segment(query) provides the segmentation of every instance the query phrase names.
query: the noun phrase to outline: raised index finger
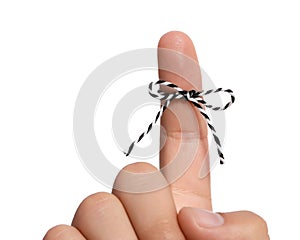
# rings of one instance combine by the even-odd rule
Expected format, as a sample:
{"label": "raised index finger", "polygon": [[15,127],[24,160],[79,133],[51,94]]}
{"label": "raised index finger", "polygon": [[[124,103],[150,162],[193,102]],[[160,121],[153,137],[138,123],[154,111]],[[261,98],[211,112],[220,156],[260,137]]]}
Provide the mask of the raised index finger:
{"label": "raised index finger", "polygon": [[[206,123],[199,111],[190,103],[183,99],[179,100],[173,100],[162,116],[161,125],[166,130],[161,132],[161,138],[164,145],[160,153],[160,164],[162,169],[172,162],[176,160],[176,168],[182,168],[182,176],[171,185],[176,206],[179,211],[183,206],[188,206],[211,210],[210,174],[203,178],[199,178],[199,173],[202,167],[209,168],[207,130]],[[198,91],[202,89],[202,83],[201,74],[194,46],[190,38],[185,34],[181,32],[169,32],[161,37],[158,46],[159,78],[175,84],[185,90],[189,90],[194,89]],[[174,171],[168,168],[163,171],[167,179],[173,179]],[[188,169],[186,163],[190,163]],[[168,51],[164,49],[173,50]]]}

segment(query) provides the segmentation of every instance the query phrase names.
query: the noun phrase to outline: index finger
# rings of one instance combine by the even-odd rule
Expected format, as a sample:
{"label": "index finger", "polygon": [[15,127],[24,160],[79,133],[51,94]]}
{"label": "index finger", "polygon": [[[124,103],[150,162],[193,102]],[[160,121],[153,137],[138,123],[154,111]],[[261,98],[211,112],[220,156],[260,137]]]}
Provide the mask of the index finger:
{"label": "index finger", "polygon": [[[190,160],[190,166],[186,169],[182,169],[182,173],[181,177],[171,184],[173,195],[177,209],[178,210],[185,206],[196,207],[209,210],[212,209],[211,203],[210,174],[200,180],[199,173],[202,167],[209,168],[207,129],[206,123],[199,111],[190,103],[183,99],[181,100],[173,100],[162,116],[161,121],[161,126],[165,129],[165,133],[161,131],[161,138],[164,145],[160,153],[160,164],[162,169],[176,159],[179,168],[183,165],[179,163],[185,163]],[[161,37],[158,47],[159,78],[175,84],[181,88],[187,90],[195,89],[199,91],[202,90],[202,82],[201,73],[195,49],[191,39],[185,34],[181,32],[169,32]],[[163,171],[167,179],[173,174],[171,169]],[[168,49],[176,52],[176,54],[169,54],[168,51],[159,51],[162,49]],[[169,71],[164,69],[175,69],[176,71]]]}

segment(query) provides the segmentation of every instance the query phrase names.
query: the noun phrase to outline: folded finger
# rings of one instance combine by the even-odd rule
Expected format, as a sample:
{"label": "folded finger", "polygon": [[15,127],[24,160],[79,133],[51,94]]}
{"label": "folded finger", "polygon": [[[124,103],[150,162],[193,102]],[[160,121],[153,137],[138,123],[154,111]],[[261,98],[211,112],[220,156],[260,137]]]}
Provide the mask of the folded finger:
{"label": "folded finger", "polygon": [[71,226],[65,225],[59,225],[50,229],[46,234],[43,239],[44,240],[71,240],[69,239],[76,240],[86,240],[82,234],[75,228]]}
{"label": "folded finger", "polygon": [[[149,184],[153,183],[147,178],[147,174],[155,172],[159,173],[154,181],[162,181],[165,187],[155,191],[144,192],[144,191],[134,193],[121,191],[114,189],[113,192],[120,200],[125,208],[127,213],[139,239],[147,240],[150,239],[175,239],[179,240],[184,238],[177,221],[177,214],[170,188],[166,183],[166,181],[162,174],[152,165],[144,163],[137,163],[126,166],[119,174],[116,179],[115,185],[129,184],[131,185],[136,184],[131,188],[139,189],[143,189],[143,185]],[[126,175],[121,174],[126,171],[137,175],[136,181],[133,181],[132,177],[126,179]],[[140,178],[141,174],[144,177]],[[120,190],[120,187],[116,188]]]}
{"label": "folded finger", "polygon": [[87,239],[103,239],[107,240],[112,239],[137,239],[136,235],[128,218],[126,212],[123,207],[121,203],[113,194],[106,193],[97,193],[86,198],[80,205],[73,219],[72,226],[76,227]]}

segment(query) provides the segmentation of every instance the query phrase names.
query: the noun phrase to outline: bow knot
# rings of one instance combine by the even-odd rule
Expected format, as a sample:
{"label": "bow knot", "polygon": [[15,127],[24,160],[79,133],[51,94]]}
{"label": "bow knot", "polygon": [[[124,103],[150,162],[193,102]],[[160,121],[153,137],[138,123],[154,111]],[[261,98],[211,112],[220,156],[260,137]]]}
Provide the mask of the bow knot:
{"label": "bow knot", "polygon": [[[204,91],[197,91],[193,89],[188,91],[182,89],[176,85],[172,83],[163,80],[159,80],[155,83],[151,82],[149,85],[149,94],[156,99],[164,101],[160,109],[152,123],[148,126],[147,130],[140,135],[129,147],[128,151],[124,153],[128,156],[132,150],[135,144],[139,142],[145,135],[149,133],[153,126],[157,121],[169,105],[172,100],[184,98],[198,108],[199,111],[206,121],[208,126],[210,129],[217,147],[217,152],[220,159],[220,163],[223,164],[224,157],[222,151],[221,143],[216,133],[214,126],[204,108],[204,106],[209,109],[216,111],[226,110],[230,105],[234,103],[235,99],[232,90],[228,89],[224,90],[222,88],[212,89]],[[206,94],[207,95],[221,92],[228,93],[230,96],[230,101],[223,106],[214,106],[206,102],[203,98]],[[168,87],[175,90],[175,92],[169,93],[165,92],[160,89],[154,89],[153,86],[155,85],[160,86],[160,85]]]}
{"label": "bow knot", "polygon": [[199,93],[193,89],[189,91],[188,91],[186,95],[188,101],[189,100],[192,98],[198,97]]}

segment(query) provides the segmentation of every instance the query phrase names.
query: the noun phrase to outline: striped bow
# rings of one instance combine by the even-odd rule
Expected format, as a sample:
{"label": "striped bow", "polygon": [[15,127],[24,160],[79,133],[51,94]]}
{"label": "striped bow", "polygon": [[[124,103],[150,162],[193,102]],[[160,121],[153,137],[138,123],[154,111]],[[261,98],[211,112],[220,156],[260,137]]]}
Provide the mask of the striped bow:
{"label": "striped bow", "polygon": [[[227,109],[230,105],[234,103],[235,99],[234,95],[232,90],[228,89],[225,90],[221,88],[207,90],[205,91],[201,91],[189,90],[191,91],[184,90],[172,83],[163,80],[159,80],[156,82],[151,82],[149,85],[149,94],[153,97],[162,101],[164,101],[160,109],[152,123],[150,123],[146,131],[143,132],[136,140],[131,143],[127,152],[123,152],[128,156],[130,154],[135,144],[136,144],[142,140],[144,136],[150,132],[153,126],[158,120],[165,110],[169,105],[172,100],[177,99],[181,99],[183,98],[192,103],[196,107],[197,107],[201,114],[204,118],[206,120],[207,124],[210,129],[217,147],[217,151],[220,158],[220,164],[224,164],[224,156],[222,152],[222,148],[221,143],[211,120],[207,114],[203,106],[204,106],[215,111],[222,111]],[[203,97],[209,94],[217,93],[224,92],[230,94],[230,101],[225,104],[225,106],[214,106],[206,102]],[[160,89],[154,89],[154,85],[162,86],[166,86],[176,91],[171,93],[167,93]]]}

